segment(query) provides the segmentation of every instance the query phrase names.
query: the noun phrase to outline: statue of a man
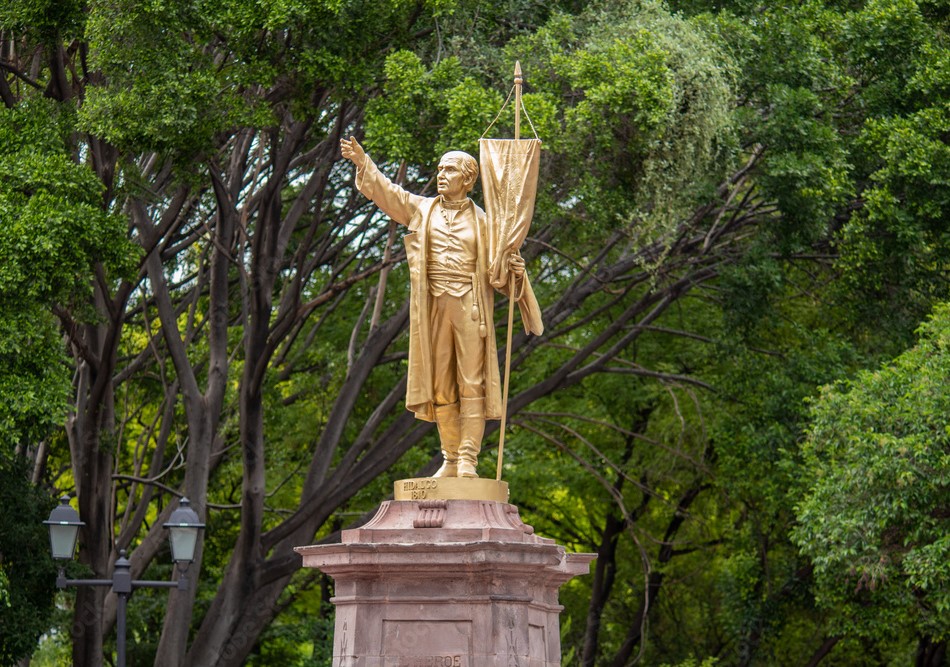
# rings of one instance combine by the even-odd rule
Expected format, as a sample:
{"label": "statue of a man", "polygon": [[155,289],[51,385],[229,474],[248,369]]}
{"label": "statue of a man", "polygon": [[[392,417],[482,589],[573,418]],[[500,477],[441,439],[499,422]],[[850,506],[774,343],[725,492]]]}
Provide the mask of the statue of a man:
{"label": "statue of a man", "polygon": [[[437,197],[426,197],[409,193],[382,174],[354,137],[341,140],[342,155],[356,165],[356,187],[394,221],[409,228],[404,240],[410,272],[410,331],[406,406],[417,418],[437,423],[444,462],[435,477],[477,477],[476,470],[486,419],[500,419],[502,407],[493,317],[494,290],[488,281],[499,230],[490,229],[484,211],[467,196],[478,179],[478,163],[472,156],[460,151],[447,152],[438,163]],[[507,263],[521,299],[533,300],[520,255],[514,252]]]}

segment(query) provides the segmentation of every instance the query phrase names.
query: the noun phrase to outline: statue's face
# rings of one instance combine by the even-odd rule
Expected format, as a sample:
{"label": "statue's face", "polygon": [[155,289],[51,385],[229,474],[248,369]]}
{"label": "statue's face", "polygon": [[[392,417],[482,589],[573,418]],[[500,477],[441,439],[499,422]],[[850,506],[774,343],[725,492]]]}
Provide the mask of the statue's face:
{"label": "statue's face", "polygon": [[473,184],[469,182],[461,168],[460,160],[453,158],[449,158],[443,157],[438,166],[437,185],[437,190],[444,198],[449,200],[460,199],[466,196]]}

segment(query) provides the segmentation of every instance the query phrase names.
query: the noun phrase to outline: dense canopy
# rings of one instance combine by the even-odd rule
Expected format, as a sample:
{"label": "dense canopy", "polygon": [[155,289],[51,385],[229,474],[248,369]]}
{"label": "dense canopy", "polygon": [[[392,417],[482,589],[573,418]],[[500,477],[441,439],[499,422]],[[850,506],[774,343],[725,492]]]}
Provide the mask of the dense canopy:
{"label": "dense canopy", "polygon": [[[399,230],[356,191],[338,140],[354,134],[386,173],[414,192],[431,193],[438,156],[448,148],[472,151],[506,99],[515,60],[522,61],[529,123],[544,142],[537,212],[523,252],[544,312],[544,336],[515,332],[504,474],[526,521],[573,550],[597,553],[592,572],[562,588],[564,665],[945,665],[950,503],[945,377],[950,225],[950,6],[938,0],[759,2],[688,0],[373,0],[21,0],[0,6],[0,478],[5,511],[0,514],[0,664],[99,666],[114,647],[115,599],[92,587],[53,596],[53,564],[37,560],[45,512],[66,492],[84,519],[76,576],[106,576],[120,549],[129,549],[135,578],[172,576],[162,524],[185,494],[206,523],[192,592],[138,591],[129,608],[129,663],[177,666],[330,665],[333,582],[301,567],[293,546],[336,540],[391,493],[393,479],[432,474],[440,459],[435,432],[404,410],[408,280]],[[497,428],[490,425],[483,469],[492,470]],[[513,131],[507,111],[493,131]]]}

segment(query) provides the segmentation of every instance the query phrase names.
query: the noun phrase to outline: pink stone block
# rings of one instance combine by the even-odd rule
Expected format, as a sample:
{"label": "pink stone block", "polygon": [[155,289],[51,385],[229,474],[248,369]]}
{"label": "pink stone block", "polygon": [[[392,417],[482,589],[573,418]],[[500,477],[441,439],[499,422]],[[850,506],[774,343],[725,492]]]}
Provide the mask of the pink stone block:
{"label": "pink stone block", "polygon": [[473,500],[436,500],[432,501],[389,501],[382,504],[375,517],[363,527],[343,532],[341,544],[298,547],[304,566],[317,568],[334,578],[336,615],[334,641],[334,667],[489,667],[552,667],[560,664],[560,649],[558,587],[574,576],[587,573],[594,554],[569,554],[550,539],[542,538],[521,521],[516,507],[507,503]]}

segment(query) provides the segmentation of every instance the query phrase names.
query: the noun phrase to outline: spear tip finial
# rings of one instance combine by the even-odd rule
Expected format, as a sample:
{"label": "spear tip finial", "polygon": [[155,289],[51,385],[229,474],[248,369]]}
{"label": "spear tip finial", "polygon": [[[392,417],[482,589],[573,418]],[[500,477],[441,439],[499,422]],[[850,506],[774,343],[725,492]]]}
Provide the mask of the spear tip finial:
{"label": "spear tip finial", "polygon": [[520,61],[516,61],[514,69],[514,74],[515,84],[523,84],[522,72],[521,68]]}

